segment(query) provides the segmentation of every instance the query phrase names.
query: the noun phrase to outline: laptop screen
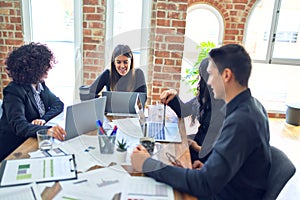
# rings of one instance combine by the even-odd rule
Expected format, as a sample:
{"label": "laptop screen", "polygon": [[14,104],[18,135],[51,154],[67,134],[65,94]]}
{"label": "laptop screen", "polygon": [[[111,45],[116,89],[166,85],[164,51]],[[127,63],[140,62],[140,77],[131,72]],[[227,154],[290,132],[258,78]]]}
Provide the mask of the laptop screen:
{"label": "laptop screen", "polygon": [[101,98],[97,98],[93,99],[69,106],[68,106],[66,110],[65,127],[67,134],[65,139],[67,140],[83,134],[87,133],[96,129],[96,120],[100,119],[102,122],[104,119],[104,110],[106,102],[106,97],[99,97]]}
{"label": "laptop screen", "polygon": [[105,109],[105,113],[110,114],[120,115],[124,114],[135,115],[137,114],[139,109],[144,108],[146,100],[146,93],[130,92],[110,91],[103,91],[101,95],[107,97]]}

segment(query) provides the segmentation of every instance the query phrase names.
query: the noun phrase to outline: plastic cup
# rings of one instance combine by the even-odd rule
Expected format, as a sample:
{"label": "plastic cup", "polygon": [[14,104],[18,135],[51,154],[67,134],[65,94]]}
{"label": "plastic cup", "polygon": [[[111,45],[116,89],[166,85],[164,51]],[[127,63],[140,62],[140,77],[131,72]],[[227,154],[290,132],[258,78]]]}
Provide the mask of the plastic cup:
{"label": "plastic cup", "polygon": [[107,135],[98,135],[98,139],[99,143],[100,151],[101,154],[113,154],[114,152],[115,147],[115,143],[116,135],[111,135],[113,136]]}

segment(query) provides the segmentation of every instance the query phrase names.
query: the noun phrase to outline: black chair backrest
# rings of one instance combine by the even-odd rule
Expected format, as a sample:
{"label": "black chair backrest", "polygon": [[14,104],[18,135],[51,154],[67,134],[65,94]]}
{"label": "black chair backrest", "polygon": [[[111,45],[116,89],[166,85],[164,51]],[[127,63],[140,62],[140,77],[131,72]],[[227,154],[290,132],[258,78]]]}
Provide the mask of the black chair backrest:
{"label": "black chair backrest", "polygon": [[271,146],[271,150],[272,162],[271,169],[268,180],[268,185],[267,190],[263,198],[263,200],[276,200],[279,194],[286,184],[295,173],[296,169],[292,162],[290,160],[286,155],[285,153],[275,147]]}
{"label": "black chair backrest", "polygon": [[3,110],[2,109],[2,100],[0,98],[0,118],[1,118]]}

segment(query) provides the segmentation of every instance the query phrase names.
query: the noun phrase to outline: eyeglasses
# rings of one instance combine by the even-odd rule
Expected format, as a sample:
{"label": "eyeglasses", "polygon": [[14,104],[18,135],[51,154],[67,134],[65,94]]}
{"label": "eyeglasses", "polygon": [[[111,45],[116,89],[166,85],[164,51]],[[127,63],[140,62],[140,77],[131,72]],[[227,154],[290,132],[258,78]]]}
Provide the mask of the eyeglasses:
{"label": "eyeglasses", "polygon": [[182,167],[183,169],[183,166],[180,161],[176,159],[177,158],[168,152],[166,152],[166,155],[169,161],[175,166]]}

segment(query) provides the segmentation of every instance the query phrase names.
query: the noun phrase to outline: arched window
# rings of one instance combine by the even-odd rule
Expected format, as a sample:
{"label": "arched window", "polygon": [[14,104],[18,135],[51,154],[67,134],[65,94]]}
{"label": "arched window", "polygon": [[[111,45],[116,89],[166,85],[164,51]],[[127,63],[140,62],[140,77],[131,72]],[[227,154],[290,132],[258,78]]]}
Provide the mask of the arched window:
{"label": "arched window", "polygon": [[[182,77],[186,77],[186,69],[194,66],[198,58],[199,50],[197,47],[201,42],[209,42],[207,41],[213,42],[217,46],[221,46],[223,38],[224,26],[222,17],[218,11],[213,7],[206,4],[198,4],[192,6],[188,8],[187,12],[186,23],[185,36],[183,57],[182,66]],[[189,89],[185,82],[181,84],[180,92],[181,90],[184,97]],[[188,99],[192,94],[191,92],[187,97]]]}
{"label": "arched window", "polygon": [[282,4],[280,0],[260,0],[255,6],[248,20],[245,41],[245,47],[255,62],[279,64],[286,64],[299,65],[300,61],[300,41],[299,37],[300,25],[300,7],[299,0],[285,0]]}

